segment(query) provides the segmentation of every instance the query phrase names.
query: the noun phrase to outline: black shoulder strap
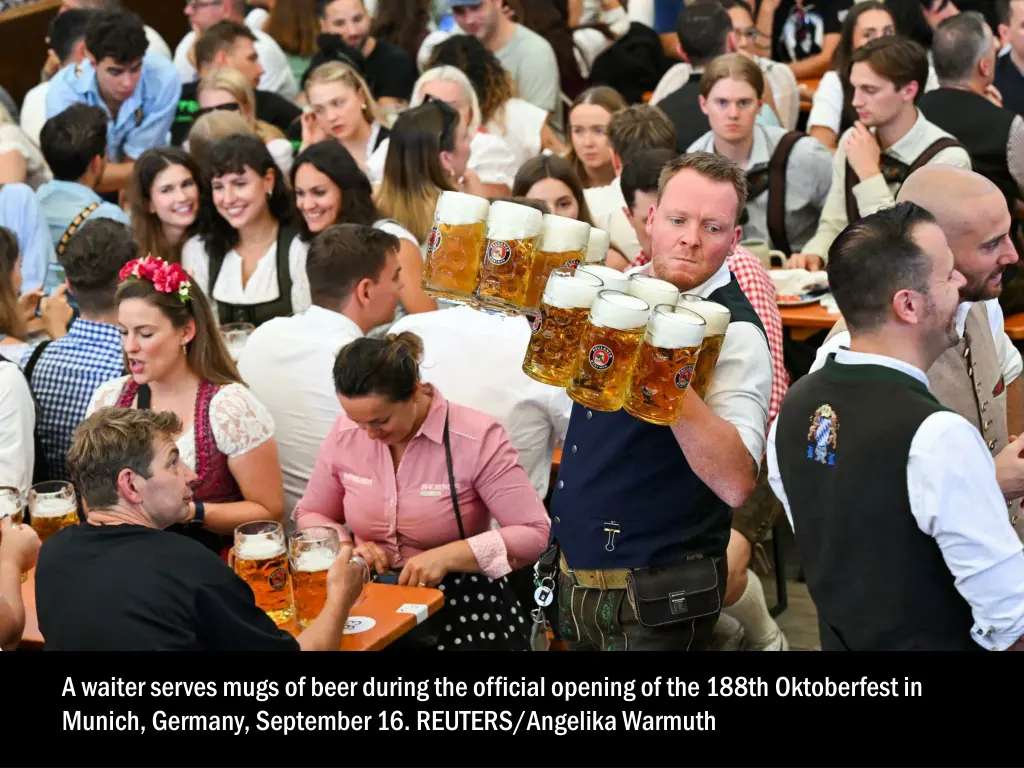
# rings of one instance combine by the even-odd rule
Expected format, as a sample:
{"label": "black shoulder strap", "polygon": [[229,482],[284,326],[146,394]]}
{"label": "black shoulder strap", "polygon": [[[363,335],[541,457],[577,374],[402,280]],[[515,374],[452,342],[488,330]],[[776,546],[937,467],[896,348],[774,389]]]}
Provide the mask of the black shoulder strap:
{"label": "black shoulder strap", "polygon": [[[213,291],[223,265],[224,254],[213,254],[208,252],[208,272],[209,270],[207,297],[210,302],[213,303]],[[221,325],[230,321],[227,315],[227,308],[218,303],[217,307],[218,321]]]}
{"label": "black shoulder strap", "polygon": [[769,162],[769,188],[767,206],[767,225],[772,246],[788,255],[791,251],[785,224],[786,178],[786,172],[789,159],[795,145],[805,134],[799,131],[791,131],[782,136]]}
{"label": "black shoulder strap", "polygon": [[279,228],[277,243],[277,251],[276,255],[279,291],[279,300],[286,307],[285,316],[293,315],[292,297],[292,279],[290,271],[290,260],[289,256],[291,244],[297,235],[297,231],[282,223]]}
{"label": "black shoulder strap", "polygon": [[31,386],[32,375],[38,361],[46,347],[50,344],[52,340],[46,340],[39,343],[34,349],[24,369],[24,374],[30,385]]}
{"label": "black shoulder strap", "polygon": [[147,384],[138,385],[137,392],[137,409],[142,410],[149,410],[151,407],[151,391]]}
{"label": "black shoulder strap", "polygon": [[454,476],[451,450],[450,446],[448,414],[446,410],[446,417],[443,436],[450,490],[454,511],[459,529],[460,539],[465,539],[465,533],[458,502]]}

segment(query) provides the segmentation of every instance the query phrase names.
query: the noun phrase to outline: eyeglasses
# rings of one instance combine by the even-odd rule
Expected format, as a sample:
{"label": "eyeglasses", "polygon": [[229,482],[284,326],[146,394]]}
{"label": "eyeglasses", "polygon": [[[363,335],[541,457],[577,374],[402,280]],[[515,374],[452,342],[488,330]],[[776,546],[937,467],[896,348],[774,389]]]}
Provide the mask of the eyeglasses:
{"label": "eyeglasses", "polygon": [[216,111],[222,111],[239,112],[241,108],[241,105],[237,103],[226,103],[221,105],[199,109],[196,114],[196,119]]}

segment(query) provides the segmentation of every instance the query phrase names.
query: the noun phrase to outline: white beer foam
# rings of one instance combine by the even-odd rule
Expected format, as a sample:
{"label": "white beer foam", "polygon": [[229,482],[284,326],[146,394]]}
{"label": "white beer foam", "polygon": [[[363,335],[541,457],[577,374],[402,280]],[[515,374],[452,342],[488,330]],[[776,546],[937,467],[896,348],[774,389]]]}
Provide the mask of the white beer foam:
{"label": "white beer foam", "polygon": [[337,557],[332,551],[326,548],[316,548],[303,551],[295,560],[295,567],[297,571],[304,572],[319,572],[329,569]]}
{"label": "white beer foam", "polygon": [[20,503],[10,496],[6,494],[0,494],[0,518],[16,515],[21,509]]}
{"label": "white beer foam", "polygon": [[31,515],[36,518],[54,518],[59,517],[73,513],[77,513],[77,508],[74,502],[68,499],[54,498],[47,498],[37,498],[33,501]]}
{"label": "white beer foam", "polygon": [[590,321],[595,325],[624,331],[643,327],[647,325],[650,308],[646,301],[636,297],[614,291],[603,290],[599,295],[602,301],[595,301],[590,313]]}
{"label": "white beer foam", "polygon": [[285,549],[283,542],[260,536],[256,536],[243,539],[235,543],[235,556],[247,560],[261,560],[273,558],[284,553]]}
{"label": "white beer foam", "polygon": [[535,208],[505,201],[498,201],[490,205],[488,216],[487,235],[487,240],[519,240],[536,237],[540,234],[543,224],[543,214]]}
{"label": "white beer foam", "polygon": [[705,331],[705,325],[701,322],[702,318],[694,313],[687,312],[682,310],[677,312],[653,312],[649,326],[652,344],[657,347],[669,349],[675,349],[698,346],[702,343]]}
{"label": "white beer foam", "polygon": [[606,266],[594,264],[584,264],[577,268],[595,276],[602,280],[605,288],[621,292],[622,293],[627,293],[628,285],[628,277],[622,272]]}
{"label": "white beer foam", "polygon": [[588,279],[576,279],[575,274],[567,275],[552,272],[546,284],[542,302],[551,306],[564,309],[579,308],[590,309],[597,295],[605,286],[599,282],[593,285]]}
{"label": "white beer foam", "polygon": [[634,274],[628,278],[628,295],[636,296],[644,300],[653,308],[661,304],[668,304],[675,305],[679,300],[680,292],[674,285],[666,281],[646,275]]}
{"label": "white beer foam", "polygon": [[489,201],[483,198],[454,191],[443,191],[438,199],[434,220],[452,226],[461,226],[487,221],[490,205]]}
{"label": "white beer foam", "polygon": [[588,223],[560,216],[545,213],[542,218],[542,231],[539,250],[550,253],[582,251],[587,247],[589,240],[590,227]]}
{"label": "white beer foam", "polygon": [[694,298],[699,299],[699,297],[687,298],[687,295],[682,295],[677,305],[695,312],[702,316],[707,324],[705,334],[709,336],[724,334],[727,330],[732,314],[728,308],[716,302],[705,300],[694,300]]}
{"label": "white beer foam", "polygon": [[610,246],[610,234],[603,230],[591,227],[585,262],[601,262],[605,260]]}

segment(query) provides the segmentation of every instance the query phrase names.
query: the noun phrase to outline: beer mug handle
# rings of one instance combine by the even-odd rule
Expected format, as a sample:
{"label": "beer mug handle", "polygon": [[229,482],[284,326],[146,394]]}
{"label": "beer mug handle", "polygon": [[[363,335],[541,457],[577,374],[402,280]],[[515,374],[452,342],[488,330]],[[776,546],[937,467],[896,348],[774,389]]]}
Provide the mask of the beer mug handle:
{"label": "beer mug handle", "polygon": [[227,562],[230,568],[234,571],[235,570],[234,563],[235,557],[234,552],[234,548],[232,547],[228,549],[227,558]]}

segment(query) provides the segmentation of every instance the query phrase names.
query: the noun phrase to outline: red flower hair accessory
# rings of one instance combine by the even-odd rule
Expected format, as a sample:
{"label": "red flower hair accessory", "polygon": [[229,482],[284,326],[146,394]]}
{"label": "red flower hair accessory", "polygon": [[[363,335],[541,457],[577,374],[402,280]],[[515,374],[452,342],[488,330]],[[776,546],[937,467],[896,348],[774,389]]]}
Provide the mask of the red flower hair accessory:
{"label": "red flower hair accessory", "polygon": [[173,264],[147,254],[144,258],[130,261],[122,268],[119,274],[119,282],[131,279],[147,280],[152,283],[158,292],[176,295],[183,304],[191,300],[191,279],[179,264]]}

